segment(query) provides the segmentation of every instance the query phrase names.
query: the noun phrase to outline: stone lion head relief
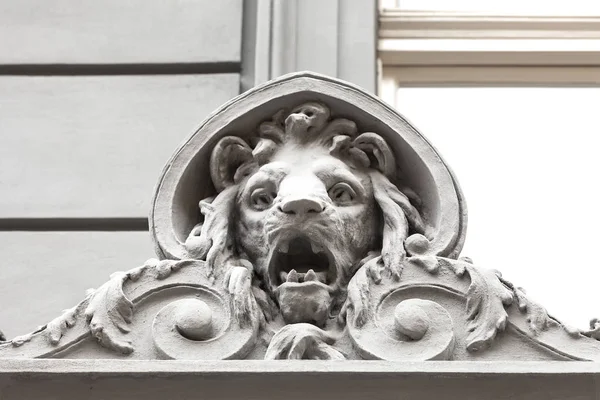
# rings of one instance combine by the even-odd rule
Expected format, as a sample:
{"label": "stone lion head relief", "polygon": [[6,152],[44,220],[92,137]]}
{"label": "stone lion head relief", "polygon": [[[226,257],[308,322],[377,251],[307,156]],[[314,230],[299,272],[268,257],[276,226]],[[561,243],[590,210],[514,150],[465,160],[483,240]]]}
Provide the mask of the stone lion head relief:
{"label": "stone lion head relief", "polygon": [[310,323],[323,327],[344,299],[349,280],[367,260],[376,258],[384,271],[398,278],[405,253],[403,243],[410,233],[424,233],[425,228],[419,212],[407,195],[418,201],[413,191],[403,193],[396,185],[396,161],[390,148],[382,137],[372,132],[359,133],[356,123],[348,119],[332,116],[327,105],[317,102],[299,104],[289,112],[282,111],[259,126],[256,137],[249,143],[238,137],[230,136],[222,138],[215,146],[210,159],[211,178],[218,193],[216,197],[201,201],[201,208],[206,220],[194,229],[186,242],[190,256],[207,260],[210,269],[214,271],[226,264],[230,267],[241,265],[252,270],[255,285],[266,291],[278,306],[286,323]]}
{"label": "stone lion head relief", "polygon": [[595,319],[588,331],[568,329],[497,272],[473,264],[467,257],[459,257],[466,232],[466,205],[456,178],[432,145],[400,115],[373,96],[348,83],[304,71],[282,77],[240,95],[208,117],[168,160],[156,187],[149,222],[159,259],[151,259],[136,268],[112,274],[109,281],[88,293],[80,303],[32,333],[0,343],[0,358],[71,357],[106,358],[106,346],[117,358],[211,360],[236,359],[374,359],[411,361],[434,360],[600,360],[600,323]]}

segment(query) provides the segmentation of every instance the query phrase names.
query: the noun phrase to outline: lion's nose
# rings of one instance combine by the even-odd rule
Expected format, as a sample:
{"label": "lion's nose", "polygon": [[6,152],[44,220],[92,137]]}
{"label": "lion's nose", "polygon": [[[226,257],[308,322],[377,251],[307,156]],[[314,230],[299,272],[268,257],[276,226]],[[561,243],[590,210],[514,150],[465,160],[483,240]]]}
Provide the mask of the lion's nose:
{"label": "lion's nose", "polygon": [[325,208],[323,203],[317,199],[306,198],[295,198],[291,199],[283,200],[279,207],[281,211],[287,214],[296,215],[305,215],[311,213],[321,213]]}

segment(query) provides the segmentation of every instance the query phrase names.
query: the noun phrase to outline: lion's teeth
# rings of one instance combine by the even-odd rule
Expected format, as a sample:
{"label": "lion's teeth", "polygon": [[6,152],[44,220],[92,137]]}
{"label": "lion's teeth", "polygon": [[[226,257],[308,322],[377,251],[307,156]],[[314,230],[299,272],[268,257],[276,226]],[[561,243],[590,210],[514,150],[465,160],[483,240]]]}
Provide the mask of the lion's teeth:
{"label": "lion's teeth", "polygon": [[297,271],[294,269],[293,269],[288,273],[287,278],[287,282],[295,282],[297,283],[299,278],[298,275]]}
{"label": "lion's teeth", "polygon": [[284,271],[281,271],[280,274],[280,278],[282,282],[286,282],[287,280],[288,273]]}
{"label": "lion's teeth", "polygon": [[307,281],[315,281],[319,279],[313,269],[309,269],[309,271],[305,274],[304,279],[305,283]]}
{"label": "lion's teeth", "polygon": [[281,244],[279,247],[279,251],[284,253],[288,253],[289,249],[289,242],[286,241],[282,243]]}
{"label": "lion's teeth", "polygon": [[327,284],[327,272],[318,272],[317,274],[316,272],[317,280],[325,284]]}

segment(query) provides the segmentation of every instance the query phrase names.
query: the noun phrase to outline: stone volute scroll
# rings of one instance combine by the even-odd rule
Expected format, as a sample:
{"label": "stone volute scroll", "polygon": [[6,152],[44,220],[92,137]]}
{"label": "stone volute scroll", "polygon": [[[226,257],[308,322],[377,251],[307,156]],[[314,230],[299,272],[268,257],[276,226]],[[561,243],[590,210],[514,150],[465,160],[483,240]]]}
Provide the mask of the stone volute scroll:
{"label": "stone volute scroll", "polygon": [[0,343],[0,358],[167,359],[207,360],[246,359],[383,360],[406,361],[447,360],[600,360],[600,324],[593,321],[589,332],[568,328],[498,272],[476,264],[461,255],[467,224],[466,205],[456,177],[432,144],[391,107],[352,84],[308,72],[283,76],[234,98],[210,115],[170,158],[158,180],[148,220],[157,255],[138,266],[114,266],[116,271],[107,282],[84,295],[81,302],[33,332]]}

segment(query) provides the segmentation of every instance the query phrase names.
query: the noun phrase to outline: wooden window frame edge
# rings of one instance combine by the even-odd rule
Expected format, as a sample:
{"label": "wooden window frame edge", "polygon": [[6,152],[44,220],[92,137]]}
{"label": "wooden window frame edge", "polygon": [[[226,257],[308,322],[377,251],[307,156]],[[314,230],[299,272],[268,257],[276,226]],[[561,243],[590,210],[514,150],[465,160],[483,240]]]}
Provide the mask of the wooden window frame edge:
{"label": "wooden window frame edge", "polygon": [[381,9],[379,16],[379,37],[386,39],[417,39],[421,38],[436,39],[460,38],[465,39],[477,38],[521,39],[600,39],[600,17],[582,16],[524,16],[496,15],[473,13],[410,11],[395,9]]}
{"label": "wooden window frame edge", "polygon": [[[382,71],[382,83],[386,81],[395,81],[397,86],[441,86],[445,85],[460,86],[476,85],[505,86],[533,86],[537,85],[556,86],[593,86],[600,85],[600,66],[590,67],[564,66],[464,66],[421,66],[417,67],[405,66],[386,66]],[[382,85],[380,90],[384,90]]]}
{"label": "wooden window frame edge", "polygon": [[392,0],[380,2],[378,51],[380,76],[378,88],[380,96],[390,103],[395,97],[395,93],[400,86],[509,86],[593,86],[600,85],[600,17],[524,16],[508,16],[467,13],[405,11],[388,7]]}
{"label": "wooden window frame edge", "polygon": [[444,65],[462,66],[483,65],[539,65],[600,66],[600,17],[590,17],[506,16],[440,12],[419,12],[385,8],[380,10],[378,36],[378,55],[384,65],[409,66],[425,65],[429,66]]}

